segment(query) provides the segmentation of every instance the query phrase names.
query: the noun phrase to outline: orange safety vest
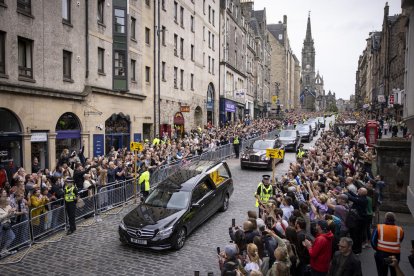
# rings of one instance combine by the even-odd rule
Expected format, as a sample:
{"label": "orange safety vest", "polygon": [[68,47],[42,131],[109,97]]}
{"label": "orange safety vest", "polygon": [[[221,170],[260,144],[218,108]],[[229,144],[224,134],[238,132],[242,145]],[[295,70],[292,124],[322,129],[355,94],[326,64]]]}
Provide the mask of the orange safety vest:
{"label": "orange safety vest", "polygon": [[400,254],[400,241],[403,236],[404,233],[402,228],[398,226],[394,225],[379,224],[377,227],[378,240],[377,249],[384,252]]}

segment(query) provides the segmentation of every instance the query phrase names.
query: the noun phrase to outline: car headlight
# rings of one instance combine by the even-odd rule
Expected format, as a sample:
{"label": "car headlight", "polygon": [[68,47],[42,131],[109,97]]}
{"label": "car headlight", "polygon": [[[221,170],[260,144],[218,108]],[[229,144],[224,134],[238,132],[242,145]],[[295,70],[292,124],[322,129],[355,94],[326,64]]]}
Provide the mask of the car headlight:
{"label": "car headlight", "polygon": [[154,238],[153,240],[160,240],[165,239],[171,236],[173,232],[173,228],[172,226],[165,229],[161,230],[160,230]]}
{"label": "car headlight", "polygon": [[126,231],[127,230],[125,224],[123,220],[121,220],[119,227],[122,229]]}
{"label": "car headlight", "polygon": [[262,155],[260,159],[262,160],[260,161],[265,161],[271,159],[265,155]]}
{"label": "car headlight", "polygon": [[247,159],[250,157],[246,154],[244,154],[240,157],[243,159]]}

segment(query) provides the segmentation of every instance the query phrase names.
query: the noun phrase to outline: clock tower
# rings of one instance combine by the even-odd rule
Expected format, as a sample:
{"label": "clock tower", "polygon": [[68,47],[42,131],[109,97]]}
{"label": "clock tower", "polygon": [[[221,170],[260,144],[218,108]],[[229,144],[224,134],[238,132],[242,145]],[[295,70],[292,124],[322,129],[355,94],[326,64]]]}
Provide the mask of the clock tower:
{"label": "clock tower", "polygon": [[314,106],[316,96],[315,89],[315,53],[314,42],[312,37],[311,28],[310,11],[309,13],[307,23],[306,37],[303,44],[302,53],[302,70],[301,93],[300,100],[302,108],[303,109],[310,111],[314,110]]}

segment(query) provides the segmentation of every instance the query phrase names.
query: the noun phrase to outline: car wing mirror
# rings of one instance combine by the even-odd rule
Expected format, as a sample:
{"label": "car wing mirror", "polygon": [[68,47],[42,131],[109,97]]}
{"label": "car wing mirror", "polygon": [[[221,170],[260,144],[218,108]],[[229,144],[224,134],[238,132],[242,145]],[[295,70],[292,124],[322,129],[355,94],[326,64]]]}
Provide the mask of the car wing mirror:
{"label": "car wing mirror", "polygon": [[194,203],[190,206],[193,208],[199,208],[200,206],[200,204],[198,203]]}

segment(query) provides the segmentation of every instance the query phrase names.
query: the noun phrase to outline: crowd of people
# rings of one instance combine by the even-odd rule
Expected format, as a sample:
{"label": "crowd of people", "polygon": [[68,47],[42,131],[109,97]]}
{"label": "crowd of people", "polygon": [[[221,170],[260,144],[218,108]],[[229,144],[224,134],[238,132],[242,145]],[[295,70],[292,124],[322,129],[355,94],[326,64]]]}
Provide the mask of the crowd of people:
{"label": "crowd of people", "polygon": [[[281,123],[277,120],[265,119],[257,120],[245,120],[227,124],[220,128],[209,125],[203,129],[199,128],[183,133],[183,137],[178,137],[176,133],[172,133],[171,136],[165,135],[161,138],[157,136],[151,141],[142,141],[145,148],[136,155],[125,148],[116,149],[112,147],[105,156],[99,156],[91,158],[85,157],[83,146],[78,152],[67,149],[62,151],[53,169],[41,167],[39,161],[35,156],[31,168],[16,167],[11,161],[8,166],[0,165],[0,253],[2,257],[11,253],[7,250],[17,235],[13,232],[12,226],[31,219],[36,225],[33,230],[53,227],[54,218],[35,218],[63,205],[64,200],[67,206],[73,206],[79,197],[90,196],[114,183],[118,183],[134,178],[135,164],[138,166],[136,170],[144,195],[149,192],[149,176],[161,166],[184,160],[188,160],[207,151],[213,151],[223,145],[258,136],[280,127]],[[65,210],[70,214],[69,218],[70,224],[68,235],[76,230],[73,217],[75,212],[71,209]],[[76,190],[72,190],[73,195],[68,196],[66,188],[73,183]]]}
{"label": "crowd of people", "polygon": [[[401,243],[404,237],[403,227],[397,225],[396,215],[390,212],[386,213],[383,224],[373,225],[373,217],[382,201],[383,190],[386,185],[381,175],[373,176],[372,165],[375,155],[375,150],[367,145],[366,140],[362,139],[367,117],[354,118],[352,114],[343,114],[336,119],[340,122],[352,120],[358,121],[355,125],[351,125],[345,134],[329,130],[322,132],[321,136],[306,153],[297,156],[297,161],[290,164],[289,170],[279,179],[271,179],[270,175],[264,175],[257,188],[255,196],[258,209],[249,211],[245,221],[239,226],[232,225],[228,230],[232,242],[219,252],[219,263],[222,275],[351,275],[355,276],[362,275],[361,263],[358,257],[365,248],[373,247],[375,251],[375,259],[378,275],[402,275],[398,265],[400,258]],[[414,268],[414,254],[413,250],[409,260]]]}

